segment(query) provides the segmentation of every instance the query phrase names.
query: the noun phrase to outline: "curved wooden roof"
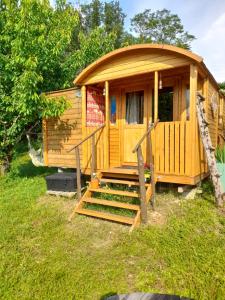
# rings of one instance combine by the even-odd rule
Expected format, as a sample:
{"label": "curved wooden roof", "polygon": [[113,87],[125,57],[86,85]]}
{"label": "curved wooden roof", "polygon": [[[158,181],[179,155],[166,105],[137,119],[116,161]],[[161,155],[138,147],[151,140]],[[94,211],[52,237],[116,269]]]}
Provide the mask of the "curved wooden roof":
{"label": "curved wooden roof", "polygon": [[75,78],[74,83],[78,85],[87,83],[91,83],[99,81],[96,79],[88,80],[92,74],[98,74],[98,70],[103,70],[105,65],[105,67],[110,66],[110,62],[118,59],[126,55],[132,55],[132,53],[138,53],[142,52],[144,53],[157,52],[157,51],[161,52],[165,52],[165,55],[169,55],[173,58],[177,56],[181,58],[186,59],[186,61],[193,61],[199,64],[203,63],[203,58],[195,54],[190,51],[177,47],[169,45],[159,44],[139,44],[133,45],[115,50],[105,55],[94,62],[87,67]]}

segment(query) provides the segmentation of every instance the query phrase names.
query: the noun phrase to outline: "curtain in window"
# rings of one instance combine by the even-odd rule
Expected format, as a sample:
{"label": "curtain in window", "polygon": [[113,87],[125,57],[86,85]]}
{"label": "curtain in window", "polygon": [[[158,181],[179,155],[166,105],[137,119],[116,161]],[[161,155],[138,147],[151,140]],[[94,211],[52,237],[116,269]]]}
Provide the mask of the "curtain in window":
{"label": "curtain in window", "polygon": [[143,120],[144,104],[144,92],[142,91],[138,91],[140,92],[136,92],[128,93],[126,95],[126,122],[129,124],[143,124]]}

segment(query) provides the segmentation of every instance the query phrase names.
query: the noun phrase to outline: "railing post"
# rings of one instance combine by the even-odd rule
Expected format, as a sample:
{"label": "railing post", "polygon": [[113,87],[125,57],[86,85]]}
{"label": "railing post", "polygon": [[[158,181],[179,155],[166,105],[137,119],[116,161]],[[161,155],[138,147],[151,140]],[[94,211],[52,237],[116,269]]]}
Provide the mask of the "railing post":
{"label": "railing post", "polygon": [[158,118],[158,71],[155,71],[154,76],[154,122],[157,122]]}
{"label": "railing post", "polygon": [[91,179],[94,179],[94,175],[96,171],[96,156],[95,141],[95,134],[91,137],[92,149],[91,165]]}
{"label": "railing post", "polygon": [[81,197],[81,175],[80,164],[80,160],[79,147],[76,147],[75,150],[76,157],[76,161],[77,173],[76,172],[77,180],[77,197],[79,201]]}
{"label": "railing post", "polygon": [[138,171],[139,175],[139,185],[140,189],[141,211],[141,219],[144,224],[148,223],[147,222],[147,213],[146,194],[145,184],[144,167],[144,161],[142,153],[141,146],[139,146],[137,150]]}
{"label": "railing post", "polygon": [[155,209],[155,187],[154,170],[153,158],[152,151],[152,144],[151,137],[151,133],[150,131],[149,138],[149,150],[150,158],[149,156],[150,164],[151,180],[152,195],[151,200],[152,208]]}

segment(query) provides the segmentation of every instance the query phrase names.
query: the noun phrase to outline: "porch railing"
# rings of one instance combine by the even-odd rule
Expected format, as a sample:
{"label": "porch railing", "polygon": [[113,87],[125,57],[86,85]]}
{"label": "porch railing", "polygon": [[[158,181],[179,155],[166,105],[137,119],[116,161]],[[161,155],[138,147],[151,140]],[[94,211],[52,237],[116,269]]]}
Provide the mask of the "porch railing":
{"label": "porch railing", "polygon": [[151,138],[149,138],[151,132],[156,126],[158,122],[157,120],[155,123],[151,124],[145,133],[138,142],[132,152],[134,153],[136,152],[137,154],[138,170],[140,194],[141,210],[141,219],[143,223],[147,223],[147,204],[145,184],[144,167],[144,160],[142,152],[142,144],[144,140],[148,138],[149,146],[149,155],[150,163],[151,181],[152,201],[153,208],[154,206],[155,183],[154,176],[154,169],[152,151],[152,145]]}
{"label": "porch railing", "polygon": [[81,197],[81,172],[80,155],[79,146],[80,146],[85,142],[90,139],[91,139],[91,146],[92,150],[91,159],[91,179],[93,179],[96,172],[96,150],[95,137],[96,133],[105,127],[105,124],[103,124],[86,137],[80,142],[67,151],[70,152],[73,150],[75,150],[76,159],[77,177],[77,197],[79,201]]}

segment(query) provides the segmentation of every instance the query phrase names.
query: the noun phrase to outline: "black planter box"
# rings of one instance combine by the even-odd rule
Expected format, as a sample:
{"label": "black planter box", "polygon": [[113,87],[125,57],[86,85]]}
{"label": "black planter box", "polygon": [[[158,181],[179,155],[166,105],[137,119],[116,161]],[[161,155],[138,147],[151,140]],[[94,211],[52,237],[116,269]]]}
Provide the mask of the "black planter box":
{"label": "black planter box", "polygon": [[57,173],[47,176],[46,177],[47,190],[50,191],[69,192],[75,192],[77,188],[76,179],[76,173],[74,172],[67,172],[63,173]]}

